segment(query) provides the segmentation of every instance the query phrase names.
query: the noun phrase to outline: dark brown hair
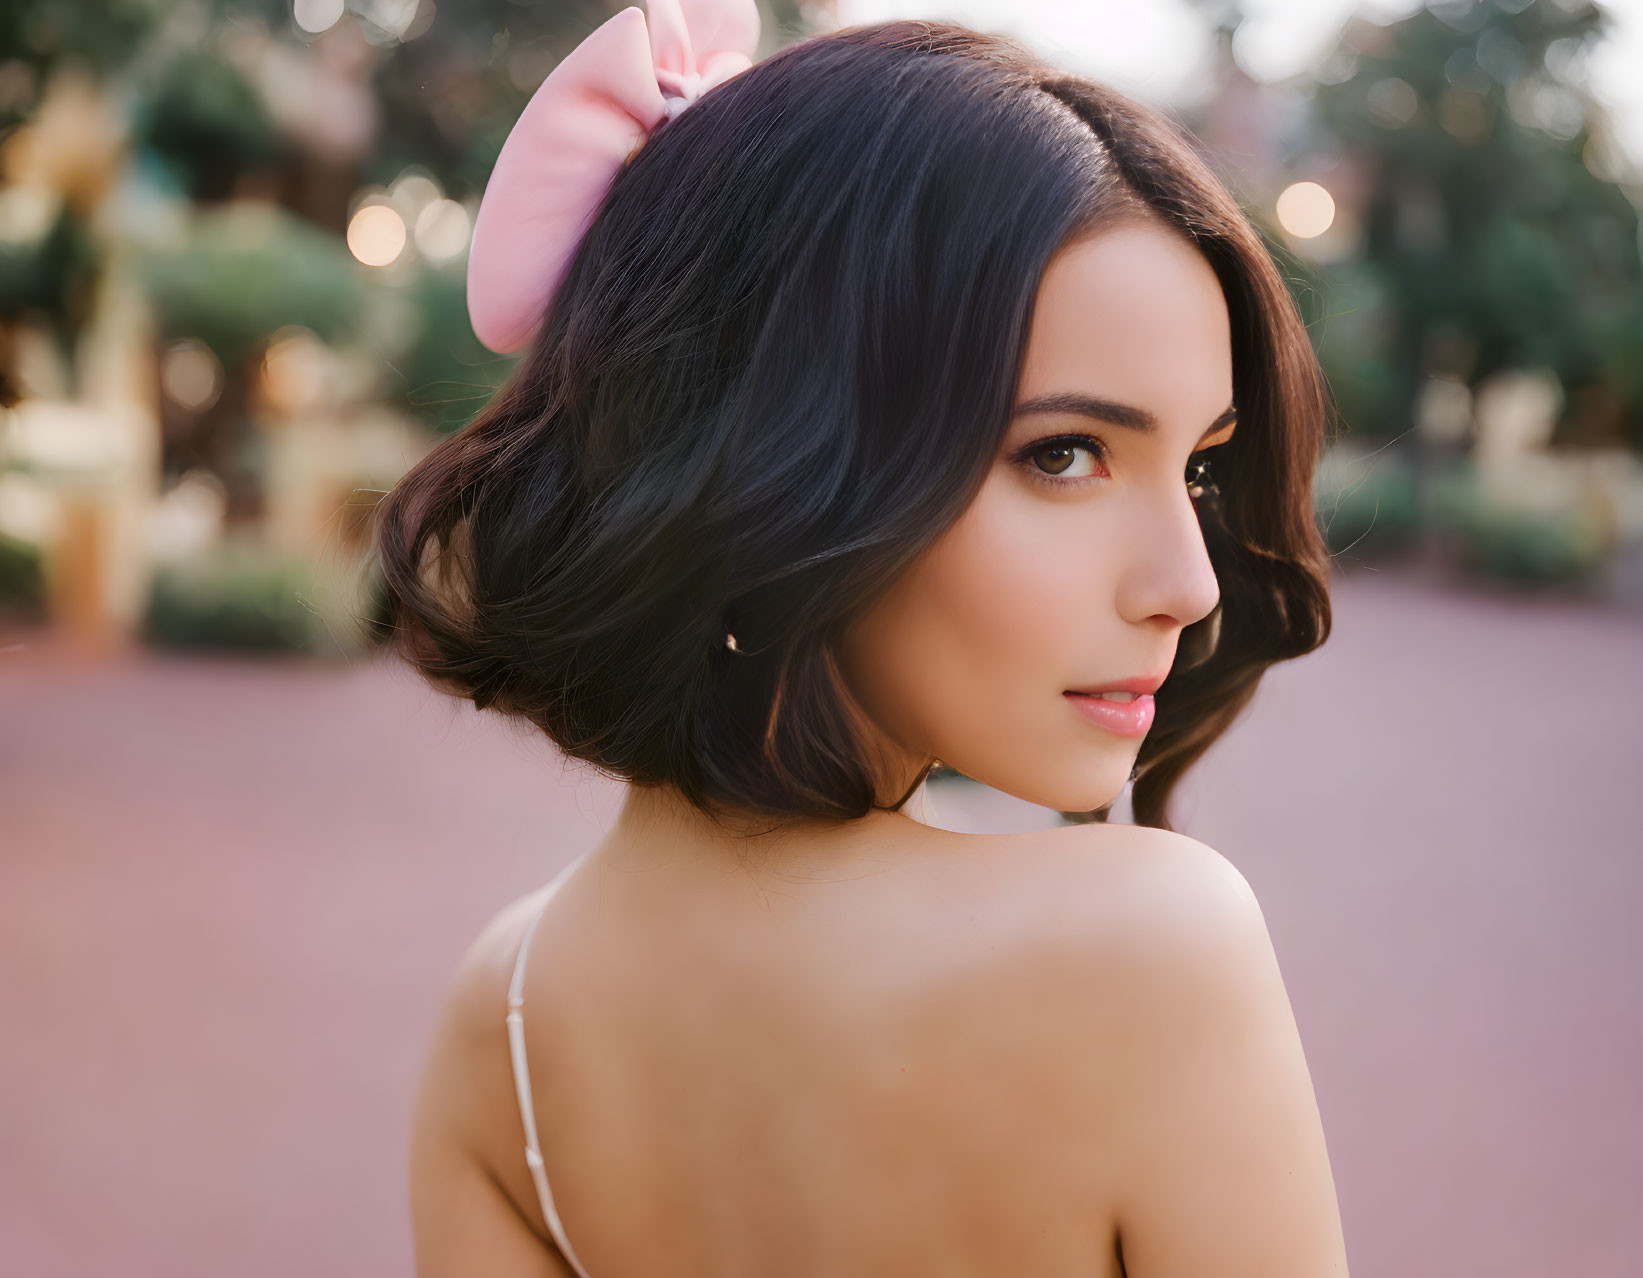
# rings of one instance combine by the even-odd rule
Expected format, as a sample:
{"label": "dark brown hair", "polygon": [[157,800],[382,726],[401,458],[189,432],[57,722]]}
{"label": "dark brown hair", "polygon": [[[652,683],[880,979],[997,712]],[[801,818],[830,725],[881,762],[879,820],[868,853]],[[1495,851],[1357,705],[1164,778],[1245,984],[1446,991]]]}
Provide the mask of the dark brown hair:
{"label": "dark brown hair", "polygon": [[1106,87],[1043,65],[1014,43],[945,24],[898,21],[807,39],[763,60],[660,127],[621,170],[520,367],[475,421],[418,463],[378,506],[377,536],[389,627],[400,652],[436,685],[541,728],[564,752],[636,784],[671,783],[706,813],[854,819],[875,807],[878,784],[853,728],[833,652],[840,631],[966,508],[994,462],[1014,403],[1034,298],[1045,266],[1064,245],[1122,219],[1153,216],[1191,239],[1218,275],[1230,310],[1238,433],[1214,460],[1221,496],[1199,508],[1222,599],[1216,612],[1187,630],[1139,758],[1133,802],[1137,822],[1164,826],[1172,786],[1246,705],[1266,667],[1322,644],[1330,625],[1326,553],[1312,513],[1311,484],[1325,425],[1325,388],[1294,304],[1259,236],[1173,123]]}

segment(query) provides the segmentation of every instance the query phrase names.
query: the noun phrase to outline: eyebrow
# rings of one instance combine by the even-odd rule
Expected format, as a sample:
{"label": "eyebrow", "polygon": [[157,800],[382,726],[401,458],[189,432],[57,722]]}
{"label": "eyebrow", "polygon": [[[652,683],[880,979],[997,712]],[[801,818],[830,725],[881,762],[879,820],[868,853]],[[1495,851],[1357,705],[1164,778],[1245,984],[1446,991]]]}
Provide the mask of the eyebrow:
{"label": "eyebrow", "polygon": [[[1084,416],[1141,433],[1155,433],[1159,427],[1156,415],[1145,409],[1078,392],[1060,392],[1039,396],[1019,404],[1012,413],[1012,418],[1035,414],[1070,413]],[[1236,420],[1236,407],[1231,405],[1204,431],[1206,435]]]}

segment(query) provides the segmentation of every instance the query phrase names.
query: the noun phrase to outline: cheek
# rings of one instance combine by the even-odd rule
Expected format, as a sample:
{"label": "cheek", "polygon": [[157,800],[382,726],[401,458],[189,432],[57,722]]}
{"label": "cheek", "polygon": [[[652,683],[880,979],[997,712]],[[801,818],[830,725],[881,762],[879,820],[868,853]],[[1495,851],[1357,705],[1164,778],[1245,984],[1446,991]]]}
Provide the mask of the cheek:
{"label": "cheek", "polygon": [[918,600],[929,616],[941,625],[947,659],[975,668],[1005,673],[1030,661],[1040,676],[1054,680],[1076,656],[1080,632],[1087,630],[1097,602],[1093,596],[1096,576],[1087,520],[1081,521],[1073,504],[1059,504],[1020,490],[1022,485],[1002,479],[989,483],[957,524],[931,549]]}
{"label": "cheek", "polygon": [[1061,689],[1092,676],[1091,660],[1099,655],[1099,620],[1104,602],[1097,530],[1091,526],[1092,502],[1059,501],[1026,490],[1021,479],[995,472],[961,519],[926,551],[856,627],[845,645],[846,672],[870,716],[904,745],[940,755],[957,740],[999,732],[1060,711]]}

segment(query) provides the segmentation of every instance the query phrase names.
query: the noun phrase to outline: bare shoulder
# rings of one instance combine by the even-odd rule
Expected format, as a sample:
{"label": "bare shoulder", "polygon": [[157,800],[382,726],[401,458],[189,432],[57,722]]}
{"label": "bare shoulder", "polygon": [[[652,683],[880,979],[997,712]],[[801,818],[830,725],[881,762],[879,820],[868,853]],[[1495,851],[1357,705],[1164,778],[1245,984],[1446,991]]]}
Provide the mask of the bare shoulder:
{"label": "bare shoulder", "polygon": [[1182,887],[1192,885],[1205,892],[1253,901],[1254,894],[1243,874],[1221,853],[1204,842],[1183,833],[1146,826],[1122,824],[1089,824],[1045,832],[1046,849],[1053,848],[1058,841],[1067,845],[1063,860],[1071,871],[1112,877],[1114,885]]}
{"label": "bare shoulder", "polygon": [[1157,1086],[1168,1077],[1175,1057],[1192,1047],[1186,1035],[1220,1024],[1231,1034],[1235,1020],[1287,1021],[1291,1010],[1263,912],[1249,881],[1220,851],[1190,836],[1147,826],[1093,825],[1048,832],[1034,850],[1033,892],[1042,894],[1048,942],[1033,948],[1040,962],[1070,987],[1089,1023],[1106,1037],[1113,1082],[1132,1106],[1138,1085]]}
{"label": "bare shoulder", "polygon": [[1074,960],[1170,963],[1179,960],[1188,963],[1221,945],[1246,946],[1267,934],[1259,901],[1244,875],[1218,850],[1185,834],[1143,826],[1096,824],[1025,834],[1011,851],[1012,869],[1026,863],[1028,890],[1039,898],[1042,918],[1051,922],[1055,941],[1071,946]]}
{"label": "bare shoulder", "polygon": [[[485,923],[455,965],[445,985],[420,1072],[413,1112],[408,1169],[413,1240],[419,1278],[488,1271],[556,1278],[571,1273],[542,1236],[540,1225],[525,1205],[531,1190],[522,1158],[502,1159],[501,1134],[518,1131],[506,1027],[507,991],[518,944],[541,894],[534,891],[504,906]],[[518,1155],[523,1133],[508,1151]]]}
{"label": "bare shoulder", "polygon": [[1134,1078],[1159,1078],[1159,1060],[1183,1046],[1171,1037],[1182,1016],[1202,1016],[1209,1005],[1264,1003],[1272,1016],[1276,1002],[1289,1009],[1262,909],[1247,878],[1220,851],[1187,835],[1150,827],[1092,824],[1022,835],[1006,863],[1016,880],[1009,895],[1021,898],[1025,962],[1020,978],[1056,996],[1044,1004],[1087,1025],[1103,1046],[1095,1058],[1113,1090],[1131,1100]]}
{"label": "bare shoulder", "polygon": [[480,928],[454,967],[445,991],[447,1010],[464,1022],[489,1027],[501,1013],[496,1009],[505,1007],[506,991],[524,931],[550,887],[542,887],[523,894],[499,908]]}
{"label": "bare shoulder", "polygon": [[1050,832],[1034,849],[1045,889],[1060,892],[1054,945],[1040,951],[1061,993],[1056,1002],[1083,1030],[1082,1060],[1072,1066],[1098,1096],[1104,1154],[1114,1167],[1112,1211],[1126,1266],[1133,1278],[1174,1278],[1205,1273],[1315,1278],[1347,1274],[1338,1206],[1312,1081],[1265,918],[1249,882],[1220,852],[1189,836],[1144,827],[1094,826]]}
{"label": "bare shoulder", "polygon": [[429,1047],[429,1069],[437,1067],[448,1073],[472,1068],[477,1061],[494,1062],[499,1049],[506,1060],[506,999],[513,965],[532,907],[539,898],[534,892],[518,898],[497,910],[479,929],[448,972],[440,992]]}
{"label": "bare shoulder", "polygon": [[523,934],[548,889],[542,888],[521,896],[498,909],[481,927],[455,963],[445,983],[430,1040],[422,1088],[422,1118],[437,1118],[452,1139],[460,1141],[487,1155],[493,1134],[516,1124],[506,1019],[508,990]]}

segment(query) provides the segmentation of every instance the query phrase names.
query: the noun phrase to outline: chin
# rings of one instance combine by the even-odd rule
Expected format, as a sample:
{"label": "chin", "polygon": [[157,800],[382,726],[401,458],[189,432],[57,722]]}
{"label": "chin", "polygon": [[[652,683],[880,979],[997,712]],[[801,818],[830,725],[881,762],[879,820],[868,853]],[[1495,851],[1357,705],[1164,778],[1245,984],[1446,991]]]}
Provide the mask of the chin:
{"label": "chin", "polygon": [[1126,752],[1120,756],[1107,755],[1095,760],[1086,760],[1084,768],[1069,768],[1069,759],[1043,760],[1044,766],[1030,775],[1013,774],[1007,777],[973,776],[977,780],[1019,799],[1058,812],[1088,812],[1109,806],[1121,795],[1134,762],[1133,752]]}
{"label": "chin", "polygon": [[1108,787],[1094,787],[1070,788],[1055,795],[1052,799],[1041,804],[1058,812],[1089,812],[1108,807],[1115,802],[1122,792],[1124,782],[1120,781],[1117,785]]}

